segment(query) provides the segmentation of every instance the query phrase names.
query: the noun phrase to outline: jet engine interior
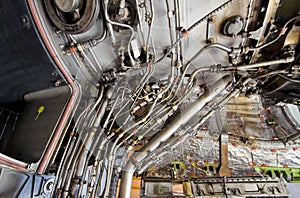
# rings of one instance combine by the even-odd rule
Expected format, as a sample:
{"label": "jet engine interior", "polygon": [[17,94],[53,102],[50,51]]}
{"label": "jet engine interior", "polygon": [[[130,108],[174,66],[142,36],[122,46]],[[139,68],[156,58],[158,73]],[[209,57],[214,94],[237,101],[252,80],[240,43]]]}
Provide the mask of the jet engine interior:
{"label": "jet engine interior", "polygon": [[121,198],[138,197],[149,198],[164,197],[295,197],[300,180],[300,43],[300,5],[298,0],[205,0],[7,0],[0,2],[0,163],[0,197],[117,197]]}

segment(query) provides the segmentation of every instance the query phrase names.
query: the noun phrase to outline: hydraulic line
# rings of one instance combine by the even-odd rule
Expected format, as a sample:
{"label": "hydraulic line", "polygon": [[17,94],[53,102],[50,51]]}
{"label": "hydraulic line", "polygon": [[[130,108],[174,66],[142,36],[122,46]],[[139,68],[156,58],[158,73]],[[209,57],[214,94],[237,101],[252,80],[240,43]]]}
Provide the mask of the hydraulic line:
{"label": "hydraulic line", "polygon": [[76,177],[81,177],[83,172],[84,166],[81,166],[85,164],[86,157],[88,153],[93,142],[94,136],[98,128],[106,110],[106,108],[110,99],[111,99],[113,91],[113,89],[114,88],[110,87],[108,89],[105,97],[98,112],[97,111],[96,119],[95,119],[91,129],[88,133],[89,133],[87,141],[83,144],[85,144],[85,151],[81,153],[81,156],[79,160],[78,159],[78,164],[76,172]]}
{"label": "hydraulic line", "polygon": [[[140,124],[144,122],[152,113],[158,101],[168,89],[164,89],[163,91],[158,94],[147,114],[143,119],[136,123],[131,126],[119,134],[113,145],[110,150],[109,158],[108,177],[106,185],[109,186],[110,184],[113,164],[114,162],[115,154],[120,145],[124,144],[123,143],[117,144],[119,141],[123,136],[125,134],[136,127]],[[108,196],[109,191],[106,188],[104,196]],[[127,139],[132,135],[134,134],[132,132]]]}
{"label": "hydraulic line", "polygon": [[[68,35],[69,37],[76,46],[77,44],[77,51],[88,64],[90,67],[85,69],[91,73],[97,78],[99,78],[101,73],[102,73],[102,69],[100,63],[96,61],[98,60],[95,55],[92,54],[93,52],[90,47],[89,50],[90,51],[93,58],[95,60],[98,67],[96,68],[87,55],[84,50],[84,46],[80,45],[78,45],[78,41],[71,35]],[[78,58],[75,59],[79,62],[81,62],[80,59],[80,57],[77,57],[77,54],[74,55]],[[97,68],[101,70],[99,72],[97,69]],[[92,72],[90,70],[91,68]]]}
{"label": "hydraulic line", "polygon": [[[131,53],[130,46],[132,40],[134,36],[134,29],[129,25],[116,22],[110,20],[110,18],[108,12],[108,6],[109,0],[104,0],[104,11],[105,17],[109,24],[118,26],[120,27],[129,29],[131,33],[130,37],[128,41],[127,48],[127,50],[130,60],[132,66],[135,67],[135,61]],[[111,28],[110,26],[110,31],[112,35],[110,36],[114,35],[113,32],[112,26]]]}
{"label": "hydraulic line", "polygon": [[[179,0],[174,0],[174,6],[175,20],[176,28],[175,26],[176,35],[176,39],[180,39],[181,38],[181,34],[182,34],[180,30],[181,26],[181,22],[179,6]],[[179,64],[181,64],[182,60],[181,61],[182,48],[182,44],[180,40],[176,46],[175,45],[176,62]]]}
{"label": "hydraulic line", "polygon": [[[179,137],[177,136],[171,137],[166,144],[159,145],[161,146],[153,152],[152,155],[157,156],[155,157],[160,158],[167,154],[168,151],[172,149],[174,149],[185,141],[191,134],[189,133],[185,133]],[[155,163],[152,158],[146,158],[145,161],[141,162],[144,164],[139,169],[138,171],[138,174],[142,174],[149,166]],[[169,150],[164,149],[167,148],[168,148],[169,146]]]}
{"label": "hydraulic line", "polygon": [[[146,43],[146,61],[148,64],[149,60],[149,56],[150,40],[151,40],[153,44],[152,38],[151,34],[152,35],[153,22],[155,17],[154,11],[153,0],[148,0],[150,1],[151,13],[151,17],[148,29],[148,33]],[[153,49],[153,46],[152,47]]]}
{"label": "hydraulic line", "polygon": [[165,141],[178,130],[181,126],[185,124],[206,105],[210,101],[222,92],[230,81],[232,77],[226,76],[218,81],[208,90],[193,103],[189,106],[182,112],[175,117],[163,130],[154,137],[138,152],[133,155],[126,164],[126,165],[123,171],[119,197],[125,198],[129,198],[130,194],[132,179],[133,174],[137,166],[135,165],[145,159],[148,155],[156,149],[161,143]]}
{"label": "hydraulic line", "polygon": [[247,50],[252,51],[260,50],[274,43],[286,33],[287,28],[288,24],[295,20],[300,19],[300,15],[298,15],[288,20],[281,29],[278,33],[277,37],[274,39],[266,43],[259,46],[250,48]]}
{"label": "hydraulic line", "polygon": [[[119,99],[120,95],[118,95],[115,101],[112,106],[110,111],[106,118],[101,130],[97,136],[96,135],[96,140],[92,141],[94,142],[90,150],[84,165],[84,170],[82,174],[82,178],[85,178],[86,173],[87,169],[88,163],[93,154],[95,150],[95,149],[98,145],[99,140],[101,139],[106,129],[111,116],[112,116],[113,111]],[[78,192],[78,193],[80,196],[83,186],[84,185],[80,185]]]}
{"label": "hydraulic line", "polygon": [[[247,16],[245,22],[244,30],[242,30],[246,33],[248,33],[249,26],[249,22],[251,17],[253,4],[254,0],[249,0],[249,2],[247,10]],[[241,45],[239,46],[245,46],[246,44],[246,37],[242,37]]]}
{"label": "hydraulic line", "polygon": [[[62,181],[63,187],[62,196],[63,198],[67,198],[69,195],[69,188],[71,184],[71,181],[73,173],[75,168],[76,162],[79,157],[80,151],[83,149],[84,145],[85,144],[81,143],[77,151],[78,151],[75,156],[76,157],[70,158],[73,160],[69,160],[67,165],[69,168],[64,172],[66,172],[64,177],[63,178],[63,183]],[[85,142],[87,138],[88,134],[86,133],[82,140],[82,142]],[[79,140],[78,143],[79,145]],[[75,155],[75,150],[74,153]]]}
{"label": "hydraulic line", "polygon": [[[64,167],[61,169],[65,171],[61,174],[60,178],[62,178],[60,183],[59,183],[57,188],[59,189],[61,186],[62,183],[64,185],[67,178],[68,171],[72,161],[76,152],[77,151],[82,150],[78,147],[80,147],[80,143],[79,139],[81,139],[82,137],[82,133],[79,133],[79,137],[75,139],[75,136],[73,136],[73,141],[75,144],[72,150],[70,148],[68,152],[71,151],[71,153],[66,155],[66,159],[61,162],[64,164],[60,165],[60,166]],[[102,99],[103,95],[103,89],[100,89],[100,95],[93,107],[90,111],[92,112],[98,105]],[[83,112],[79,117],[74,126],[74,130],[78,125],[81,117],[85,111],[83,111]],[[90,115],[90,114],[85,118],[88,119]],[[74,164],[76,160],[74,160],[73,162]],[[75,143],[76,139],[78,141]],[[84,140],[85,138],[85,137],[83,138]],[[74,158],[77,159],[76,157]],[[86,110],[88,110],[87,108]],[[57,175],[59,175],[58,173]],[[80,149],[77,149],[78,148]],[[68,164],[65,164],[66,163]]]}
{"label": "hydraulic line", "polygon": [[[109,158],[108,175],[106,186],[110,186],[112,170],[113,165],[116,151],[117,150],[119,146],[123,144],[123,142],[122,141],[119,145],[118,143],[121,138],[128,132],[135,128],[136,127],[140,124],[142,123],[151,115],[154,108],[160,97],[157,97],[154,101],[149,111],[145,117],[141,120],[130,126],[125,130],[119,134],[117,138],[114,142],[112,147],[110,149]],[[107,188],[105,191],[104,197],[108,196],[108,194],[109,192]],[[163,93],[165,91],[164,89]],[[163,94],[162,92],[161,94]]]}
{"label": "hydraulic line", "polygon": [[[184,70],[181,77],[179,81],[179,83],[172,99],[171,99],[172,101],[178,92],[181,86],[183,82],[184,77],[192,63],[204,50],[212,48],[216,48],[224,51],[228,53],[232,52],[232,49],[221,44],[217,43],[211,43],[206,45],[196,52],[196,54],[183,66]],[[200,71],[195,70],[197,71],[193,71],[196,72],[205,71],[209,70],[207,69],[209,68],[199,68],[198,70]],[[191,80],[189,81],[193,81],[195,79],[190,78]]]}
{"label": "hydraulic line", "polygon": [[[106,93],[106,97],[102,103],[98,111],[92,127],[93,128],[89,127],[89,132],[88,130],[84,137],[81,145],[77,151],[75,158],[70,158],[73,159],[68,162],[68,168],[71,165],[70,171],[69,172],[69,177],[66,183],[64,181],[64,188],[63,197],[64,197],[68,196],[69,188],[71,184],[71,180],[73,176],[73,173],[75,169],[76,164],[77,165],[75,174],[79,179],[82,175],[82,173],[84,169],[83,165],[84,165],[86,157],[85,156],[87,155],[89,148],[90,147],[95,133],[100,123],[99,119],[103,119],[102,118],[104,114],[107,103],[112,94],[112,87],[109,87]],[[71,161],[73,161],[72,166],[71,164]]]}
{"label": "hydraulic line", "polygon": [[229,66],[217,66],[217,68],[209,67],[203,67],[198,69],[193,72],[189,78],[189,81],[192,82],[198,73],[206,71],[216,70],[216,72],[223,71],[243,70],[253,69],[255,68],[264,67],[265,67],[278,64],[284,64],[293,62],[295,58],[294,57],[293,55],[289,54],[285,57],[280,59],[275,60],[271,60],[263,62],[249,64],[245,65]]}
{"label": "hydraulic line", "polygon": [[[143,33],[144,32],[143,27],[141,24],[142,24],[141,16],[139,8],[137,8],[138,25],[138,26],[140,30],[140,36],[142,41],[141,42],[145,47],[146,43],[145,45],[145,39]],[[136,5],[140,5],[139,4],[138,0],[135,0]]]}
{"label": "hydraulic line", "polygon": [[[118,184],[120,173],[122,171],[118,169],[123,167],[118,167],[120,168],[115,168],[113,177],[111,178],[112,180],[110,187],[110,191],[109,196],[111,198],[115,198],[116,196]],[[122,157],[120,164],[125,164],[125,162],[129,152],[130,151],[126,149],[125,152]]]}
{"label": "hydraulic line", "polygon": [[177,39],[170,47],[166,53],[153,63],[156,64],[160,62],[168,56],[172,51],[175,46],[184,38],[188,35],[188,33],[195,29],[196,27],[213,15],[225,8],[232,3],[236,1],[237,0],[229,0],[212,11],[197,21],[187,29],[183,31],[183,32],[180,38]]}
{"label": "hydraulic line", "polygon": [[148,64],[149,74],[148,72],[147,76],[143,76],[143,77],[139,84],[135,90],[132,95],[136,97],[135,98],[132,103],[130,109],[131,109],[137,100],[139,95],[141,92],[143,88],[150,78],[154,73],[155,71],[155,67],[150,63]]}
{"label": "hydraulic line", "polygon": [[[239,87],[237,87],[232,91],[224,98],[217,104],[214,105],[208,113],[199,120],[197,124],[193,126],[192,130],[195,131],[207,121],[215,112],[217,110],[223,107],[231,98],[235,96],[240,92]],[[252,79],[248,78],[244,80],[242,84],[245,85]]]}
{"label": "hydraulic line", "polygon": [[275,60],[271,60],[263,62],[258,63],[254,63],[246,65],[230,66],[222,66],[221,70],[225,71],[236,70],[244,70],[256,68],[262,67],[266,67],[272,65],[281,64],[290,63],[294,61],[294,56],[290,54],[289,53],[286,57],[279,59]]}
{"label": "hydraulic line", "polygon": [[177,67],[177,73],[175,77],[173,79],[172,83],[168,96],[167,96],[163,99],[161,103],[167,101],[171,101],[175,98],[173,97],[176,97],[174,89],[175,89],[176,85],[178,86],[177,83],[181,76],[182,75],[181,72],[182,67]]}
{"label": "hydraulic line", "polygon": [[[236,88],[231,92],[222,100],[218,104],[214,105],[214,108],[213,108],[201,118],[201,119],[193,128],[192,126],[192,131],[196,131],[201,125],[213,115],[216,110],[224,106],[231,98],[235,96],[239,93],[239,89],[237,88]],[[140,174],[148,167],[154,162],[148,159],[148,161],[142,163],[145,165],[142,165],[138,172],[138,174]],[[175,148],[178,143],[179,143],[180,145],[181,141],[175,141],[174,143],[170,143],[175,139],[175,140],[179,139],[177,137],[173,137],[172,139],[167,142],[169,142],[168,144],[172,147],[170,148]],[[159,158],[166,154],[166,151],[164,150],[157,154],[155,155]],[[242,84],[244,85],[252,79],[248,78],[244,80],[243,80]],[[186,138],[186,136],[191,135],[187,133],[182,137],[184,138],[180,138],[181,140]]]}
{"label": "hydraulic line", "polygon": [[[63,154],[61,163],[60,163],[56,174],[57,176],[54,182],[54,185],[55,189],[59,189],[61,184],[61,172],[62,170],[66,170],[65,168],[63,169],[61,168],[64,167],[67,159],[69,159],[69,155],[70,155],[72,150],[75,150],[76,144],[75,145],[76,138],[77,140],[74,130],[75,132],[76,127],[77,127],[79,122],[83,116],[89,109],[92,104],[91,104],[87,106],[84,111],[82,111],[80,115],[79,115],[77,120],[73,128],[73,130],[74,131],[70,132],[70,137],[67,144]],[[101,93],[100,94],[100,99],[102,98]],[[100,100],[98,101],[100,102]]]}
{"label": "hydraulic line", "polygon": [[[165,0],[167,9],[167,14],[169,29],[170,39],[170,43],[173,43],[174,41],[174,33],[173,31],[177,29],[174,29],[172,20],[173,16],[174,15],[172,10],[170,10],[170,7],[169,0]],[[174,59],[172,54],[172,61],[171,65],[175,64],[174,63]],[[174,51],[171,53],[174,54]]]}

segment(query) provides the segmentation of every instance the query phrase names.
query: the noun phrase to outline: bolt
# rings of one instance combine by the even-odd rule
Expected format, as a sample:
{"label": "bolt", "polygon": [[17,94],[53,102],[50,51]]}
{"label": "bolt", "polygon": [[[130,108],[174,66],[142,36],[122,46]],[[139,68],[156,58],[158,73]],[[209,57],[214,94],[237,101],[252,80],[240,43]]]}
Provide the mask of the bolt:
{"label": "bolt", "polygon": [[214,38],[208,38],[206,42],[207,43],[214,43]]}
{"label": "bolt", "polygon": [[55,77],[57,77],[58,74],[54,71],[50,73],[52,74],[51,75]]}
{"label": "bolt", "polygon": [[208,22],[211,23],[215,23],[216,20],[215,17],[211,16],[213,17],[208,18]]}
{"label": "bolt", "polygon": [[59,81],[58,79],[55,83],[55,86],[58,87],[61,83],[60,79]]}

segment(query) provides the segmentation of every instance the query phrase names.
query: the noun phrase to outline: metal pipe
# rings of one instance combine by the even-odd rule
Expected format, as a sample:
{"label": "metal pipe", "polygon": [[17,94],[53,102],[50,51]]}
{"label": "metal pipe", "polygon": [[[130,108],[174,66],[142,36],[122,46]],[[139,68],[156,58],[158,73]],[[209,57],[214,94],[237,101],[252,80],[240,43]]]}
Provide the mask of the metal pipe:
{"label": "metal pipe", "polygon": [[[252,69],[260,67],[264,67],[277,64],[281,64],[290,63],[294,61],[294,56],[290,55],[287,56],[287,57],[280,59],[276,60],[272,60],[258,63],[254,63],[246,65],[230,66],[220,66],[220,67],[215,70],[217,71],[226,71],[237,70],[241,70]],[[193,81],[193,80],[199,72],[208,71],[212,70],[214,68],[210,67],[203,67],[194,71],[191,75],[189,79],[190,82]]]}
{"label": "metal pipe", "polygon": [[106,96],[101,106],[101,107],[97,113],[96,119],[95,120],[93,124],[94,129],[95,128],[99,127],[101,121],[103,117],[107,106],[109,101],[111,98],[113,94],[113,87],[111,87],[113,86],[109,87],[107,91]]}
{"label": "metal pipe", "polygon": [[233,70],[243,70],[256,68],[260,67],[264,67],[272,65],[280,64],[289,63],[293,62],[295,58],[294,57],[293,55],[289,55],[281,59],[276,60],[272,60],[263,62],[250,64],[246,65],[234,66],[230,66],[226,67],[222,66],[222,70],[224,71]]}
{"label": "metal pipe", "polygon": [[196,114],[209,102],[225,89],[225,88],[232,78],[229,76],[225,76],[214,84],[214,85],[201,96],[181,113],[176,117],[157,135],[146,144],[141,150],[141,151],[134,154],[132,156],[127,163],[123,171],[120,189],[119,197],[125,198],[129,198],[130,194],[132,181],[132,177],[137,167],[136,164],[140,162],[144,159],[160,145],[160,143],[165,141],[177,131],[181,126],[185,124]]}
{"label": "metal pipe", "polygon": [[[178,0],[174,0],[174,10],[175,16],[176,32],[176,39],[180,39],[181,35],[182,34],[180,30],[181,26],[180,11],[179,9],[180,5],[179,7],[179,2]],[[175,48],[176,55],[176,59],[177,63],[180,63],[181,61],[182,47],[182,43],[181,41],[179,42],[178,43]]]}
{"label": "metal pipe", "polygon": [[[171,44],[174,42],[174,34],[173,29],[174,29],[172,21],[172,19],[174,15],[173,11],[169,9],[171,8],[170,7],[169,0],[164,1],[166,2],[167,11],[167,15],[169,27],[170,40]],[[173,57],[172,59],[172,64],[173,62]]]}
{"label": "metal pipe", "polygon": [[[217,104],[215,108],[213,108],[204,116],[201,119],[192,129],[192,131],[194,131],[199,127],[208,119],[214,114],[216,110],[223,106],[233,97],[239,93],[239,89],[237,88],[236,88],[224,98],[221,102]],[[171,145],[171,148],[175,148],[178,144],[178,142],[181,143],[182,141],[183,137],[185,139],[187,136],[186,132],[180,139],[181,141],[177,141],[173,143],[172,142],[175,138],[176,140],[178,139],[177,137],[173,137],[172,140],[168,141],[169,143],[167,144]],[[144,162],[144,165],[139,169],[138,174],[140,174],[148,167],[152,164],[153,164],[153,161],[151,161],[146,164]],[[250,79],[250,77],[243,82],[244,86]],[[164,156],[162,155],[166,152],[162,152],[157,155],[159,157]]]}
{"label": "metal pipe", "polygon": [[276,38],[266,43],[256,47],[251,48],[247,49],[250,51],[254,51],[262,49],[268,46],[269,46],[274,43],[286,33],[288,24],[295,20],[300,18],[300,15],[297,15],[286,22],[283,27],[278,33],[277,37],[274,37]]}
{"label": "metal pipe", "polygon": [[104,0],[104,11],[105,17],[108,23],[108,29],[112,37],[112,43],[116,39],[115,37],[113,38],[114,35],[112,25],[116,25],[124,28],[128,28],[131,32],[131,33],[130,37],[128,41],[127,50],[132,66],[135,66],[135,61],[132,56],[130,49],[130,44],[134,36],[134,29],[129,25],[116,22],[112,21],[111,20],[108,13],[108,6],[109,0]]}
{"label": "metal pipe", "polygon": [[[170,139],[166,145],[160,146],[160,151],[156,154],[157,158],[160,158],[167,154],[168,150],[174,149],[181,144],[191,135],[190,133],[186,133],[186,130],[179,138],[178,136],[174,137],[170,138]],[[152,159],[150,158],[151,159],[146,158],[149,159],[145,162],[143,164],[140,169],[139,168],[138,174],[142,174],[150,165],[154,163]],[[167,150],[164,148],[168,148],[169,146],[169,149]],[[157,151],[157,150],[158,149],[154,150]]]}
{"label": "metal pipe", "polygon": [[[252,12],[253,2],[253,0],[249,0],[249,2],[247,10],[247,16],[245,22],[244,32],[247,33],[248,33],[249,25]],[[241,46],[245,46],[247,40],[245,39],[248,37],[243,37],[241,43],[240,47]]]}
{"label": "metal pipe", "polygon": [[[101,130],[99,134],[98,132],[94,141],[93,140],[94,144],[92,145],[91,145],[90,149],[85,161],[84,168],[82,175],[82,178],[85,178],[87,170],[87,166],[90,159],[99,143],[99,141],[105,133],[104,132],[107,127],[109,120],[117,103],[120,96],[121,95],[118,95],[109,113],[106,118]],[[80,185],[78,192],[79,196],[80,195],[82,191],[83,185]]]}
{"label": "metal pipe", "polygon": [[[219,43],[211,43],[206,45],[199,50],[197,52],[185,65],[184,68],[184,70],[181,77],[179,81],[179,84],[176,90],[174,95],[176,95],[183,82],[184,77],[192,63],[204,50],[212,48],[217,48],[222,50],[228,53],[232,52],[233,49],[230,48]],[[206,67],[204,68],[199,68],[192,73],[197,73],[201,71],[206,71],[211,68]],[[190,78],[190,81],[192,81],[194,80]],[[195,77],[196,74],[194,74]],[[172,100],[174,97],[171,99]],[[192,75],[193,77],[193,74]],[[190,86],[190,83],[189,84]]]}
{"label": "metal pipe", "polygon": [[184,70],[185,68],[184,72],[185,74],[187,70],[191,64],[204,50],[212,48],[217,48],[222,50],[228,53],[230,53],[234,50],[233,49],[223,45],[219,43],[210,43],[212,44],[208,44],[204,46],[204,47],[199,50],[198,51],[185,65]]}
{"label": "metal pipe", "polygon": [[[78,141],[82,138],[84,141],[85,137],[82,137],[82,133],[80,133],[78,137],[79,138],[74,138],[72,139],[74,146],[67,152],[71,152],[70,153],[66,155],[66,159],[64,158],[63,157],[63,162],[61,162],[62,171],[61,175],[59,171],[57,173],[57,178],[61,179],[60,180],[60,183],[58,183],[57,188],[58,189],[63,185],[65,184],[68,174],[68,171],[72,163],[72,159],[74,163],[74,165],[77,158],[77,157],[74,158],[76,152],[80,152],[80,141]],[[88,106],[79,116],[74,126],[74,129],[76,129],[85,111],[90,110],[89,114],[86,117],[85,115],[85,119],[88,119],[91,115],[95,108],[98,106],[101,101],[103,97],[104,87],[102,86],[100,86],[100,94],[92,109],[88,109],[90,108]],[[76,144],[75,142],[76,140]]]}
{"label": "metal pipe", "polygon": [[[63,155],[61,159],[62,159],[62,161],[59,165],[58,170],[57,168],[56,178],[55,178],[53,186],[54,186],[54,189],[58,189],[57,186],[60,186],[61,178],[60,176],[63,165],[65,163],[66,159],[66,157],[74,145],[75,139],[76,141],[75,133],[73,132],[71,132],[66,146]],[[51,194],[52,197],[55,192],[53,191],[52,191]]]}
{"label": "metal pipe", "polygon": [[[91,129],[88,132],[87,136],[86,141],[83,142],[84,146],[80,152],[80,153],[79,157],[77,161],[77,165],[75,174],[75,178],[78,179],[82,179],[82,175],[83,175],[88,155],[91,147],[94,141],[95,134],[97,130],[104,115],[107,106],[109,101],[112,96],[113,92],[113,88],[109,87],[106,93],[106,97],[105,97],[103,102],[102,102],[101,106],[98,111],[95,119]],[[71,187],[72,191],[72,195],[75,195],[76,187],[79,183],[75,182],[73,182]],[[72,177],[72,173],[71,171],[70,178]]]}
{"label": "metal pipe", "polygon": [[[240,91],[239,86],[236,86],[234,90],[229,93],[226,97],[221,100],[220,101],[218,104],[214,105],[208,113],[200,119],[198,123],[193,126],[192,130],[194,131],[196,130],[210,118],[215,112],[217,110],[224,106],[229,100],[237,95]],[[251,78],[247,78],[241,82],[241,85],[244,86],[251,80]],[[240,83],[235,83],[238,84]]]}
{"label": "metal pipe", "polygon": [[[63,180],[62,184],[64,184],[63,186],[63,190],[62,197],[65,198],[69,196],[69,189],[71,182],[71,178],[72,180],[73,173],[75,169],[76,162],[79,156],[80,152],[83,148],[84,144],[82,143],[81,143],[75,156],[75,157],[68,161],[67,167],[70,167],[65,171],[65,175],[63,176]],[[82,142],[85,142],[88,134],[85,134],[85,135]],[[74,153],[75,155],[75,152]]]}
{"label": "metal pipe", "polygon": [[16,169],[22,171],[27,171],[28,164],[14,159],[8,156],[4,155],[0,153],[0,164],[3,165]]}
{"label": "metal pipe", "polygon": [[[148,26],[148,31],[146,43],[146,61],[148,64],[149,60],[149,55],[150,41],[150,39],[153,45],[152,35],[153,22],[155,17],[154,10],[153,2],[152,0],[148,0],[150,1],[151,13],[151,18],[149,23],[148,24],[149,28]],[[152,44],[152,49],[154,49],[154,48]]]}

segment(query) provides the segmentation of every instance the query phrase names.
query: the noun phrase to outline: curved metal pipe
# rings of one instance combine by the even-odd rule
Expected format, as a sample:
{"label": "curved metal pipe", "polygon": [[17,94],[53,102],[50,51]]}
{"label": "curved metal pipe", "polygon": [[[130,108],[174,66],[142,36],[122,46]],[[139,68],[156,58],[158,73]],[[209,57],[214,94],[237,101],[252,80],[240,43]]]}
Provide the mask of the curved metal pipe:
{"label": "curved metal pipe", "polygon": [[111,20],[108,13],[108,6],[109,0],[104,0],[104,14],[107,21],[109,25],[108,27],[110,34],[111,32],[112,41],[113,43],[116,38],[114,38],[114,34],[113,32],[112,25],[116,25],[124,28],[128,28],[131,32],[130,39],[129,37],[127,48],[128,53],[132,66],[135,66],[135,61],[133,57],[132,56],[130,49],[130,44],[134,36],[134,29],[129,25],[116,22],[112,21]]}
{"label": "curved metal pipe", "polygon": [[217,82],[212,86],[201,96],[181,113],[176,117],[157,135],[142,148],[141,151],[134,154],[132,156],[127,163],[123,171],[121,184],[120,189],[119,197],[125,198],[129,198],[131,189],[132,177],[137,167],[136,163],[139,163],[149,155],[149,153],[153,152],[161,143],[165,141],[175,133],[181,126],[185,124],[196,114],[209,102],[225,89],[227,85],[231,80],[231,76],[225,76]]}

